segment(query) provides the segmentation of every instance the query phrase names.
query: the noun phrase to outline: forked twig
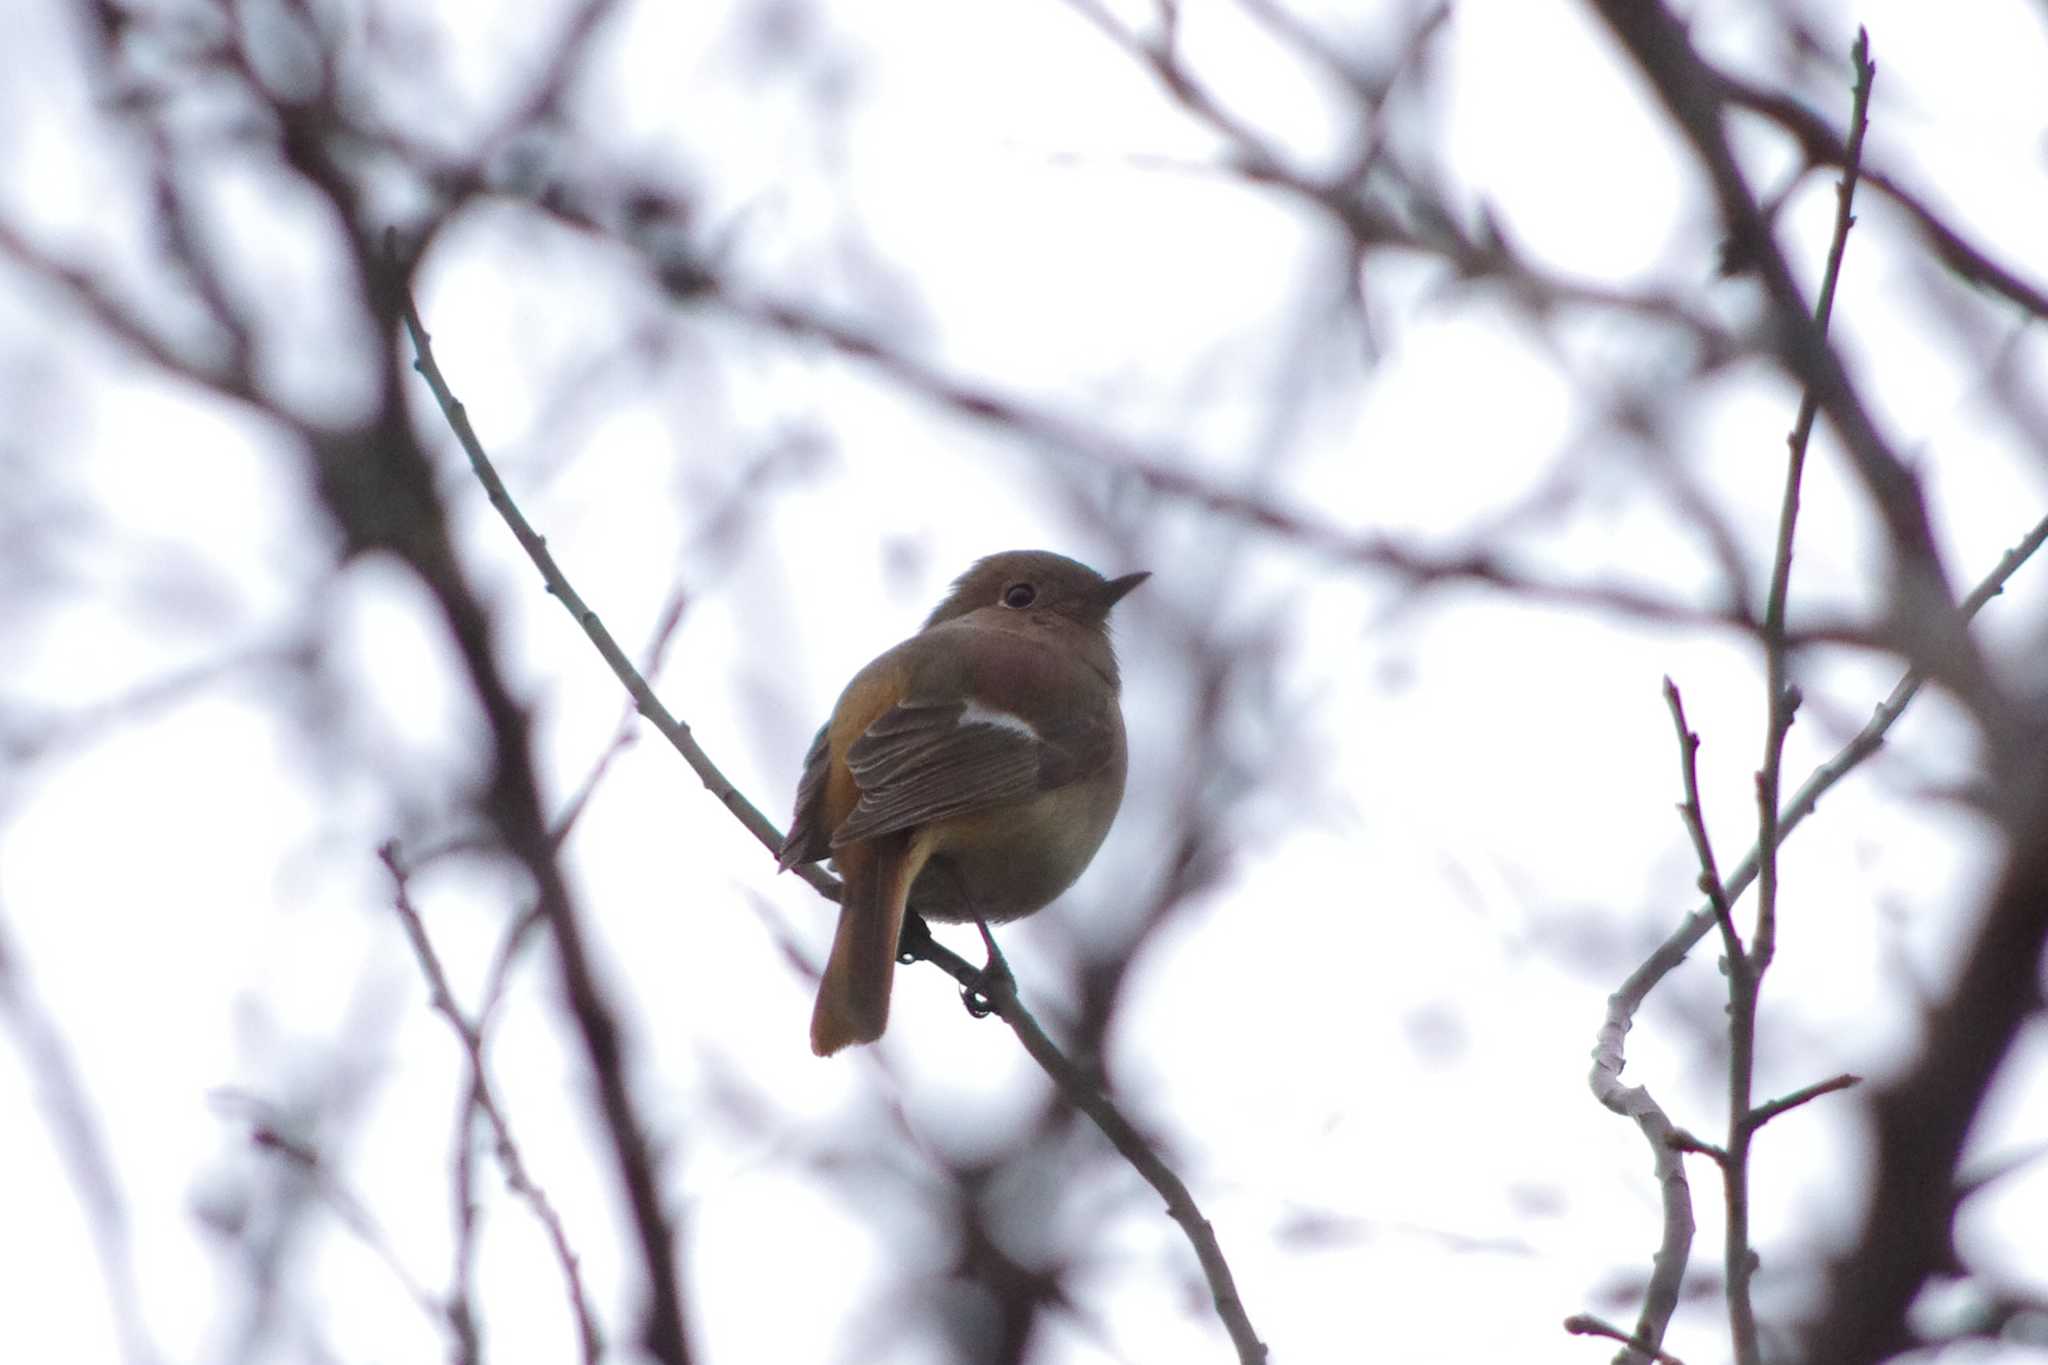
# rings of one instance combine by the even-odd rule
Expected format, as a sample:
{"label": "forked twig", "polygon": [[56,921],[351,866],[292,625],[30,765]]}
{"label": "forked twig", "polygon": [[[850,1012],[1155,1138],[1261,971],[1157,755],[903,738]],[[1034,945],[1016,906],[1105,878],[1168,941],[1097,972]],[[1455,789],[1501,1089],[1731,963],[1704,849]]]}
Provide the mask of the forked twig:
{"label": "forked twig", "polygon": [[438,954],[410,894],[409,875],[394,841],[379,847],[378,856],[393,881],[393,906],[428,985],[431,1007],[448,1021],[463,1049],[470,1089],[470,1102],[492,1131],[493,1147],[509,1187],[528,1207],[544,1228],[563,1277],[585,1365],[596,1365],[604,1350],[587,1297],[578,1260],[560,1216],[543,1188],[533,1179],[491,1084],[485,1061],[482,1026],[465,1014],[456,1000]]}
{"label": "forked twig", "polygon": [[[1639,1354],[1655,1354],[1675,1306],[1694,1224],[1678,1152],[1691,1149],[1711,1155],[1724,1174],[1729,1206],[1728,1295],[1738,1361],[1758,1358],[1757,1337],[1746,1284],[1755,1261],[1747,1237],[1747,1157],[1750,1138],[1764,1123],[1798,1104],[1857,1083],[1855,1076],[1839,1076],[1752,1108],[1755,984],[1775,948],[1775,904],[1761,908],[1751,951],[1742,954],[1731,911],[1750,884],[1766,877],[1775,901],[1777,849],[1815,809],[1820,797],[1870,756],[1927,679],[1919,665],[1910,668],[1857,735],[1813,771],[1787,802],[1779,798],[1781,751],[1798,699],[1784,677],[1789,640],[1784,614],[1805,444],[1816,411],[1823,407],[1818,384],[1810,385],[1789,443],[1791,454],[1763,634],[1770,708],[1765,768],[1759,773],[1759,840],[1726,878],[1720,877],[1701,819],[1687,810],[1709,903],[1688,916],[1611,997],[1596,1045],[1590,1084],[1601,1104],[1638,1122],[1650,1143],[1665,1196],[1665,1227],[1636,1333],[1623,1339]],[[1645,1088],[1622,1086],[1626,1036],[1646,995],[1718,924],[1727,940],[1731,996],[1730,1129],[1727,1147],[1714,1146],[1675,1129]],[[2041,520],[1958,605],[1957,616],[1965,625],[2005,583],[2048,539],[2048,518]],[[1839,195],[1836,228],[1815,320],[1824,335],[1850,224],[1855,160],[1850,156]],[[1855,47],[1855,147],[1859,149],[1872,72],[1864,38]],[[1697,803],[1690,734],[1673,692],[1669,693],[1687,767],[1689,807]],[[1683,44],[1661,50],[1666,62],[1694,59]]]}

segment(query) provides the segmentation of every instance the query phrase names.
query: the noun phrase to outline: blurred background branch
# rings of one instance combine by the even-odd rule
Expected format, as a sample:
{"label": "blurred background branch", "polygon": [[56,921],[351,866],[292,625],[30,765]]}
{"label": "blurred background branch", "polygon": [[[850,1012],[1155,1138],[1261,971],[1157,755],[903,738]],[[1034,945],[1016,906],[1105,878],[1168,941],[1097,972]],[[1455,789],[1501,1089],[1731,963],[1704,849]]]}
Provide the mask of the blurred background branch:
{"label": "blurred background branch", "polygon": [[[2038,15],[1809,0],[1781,6],[1201,3],[863,7],[785,0],[694,7],[565,0],[507,16],[370,1],[127,5],[25,6],[0,57],[0,654],[0,888],[10,916],[0,979],[23,1065],[0,1076],[0,1103],[43,1113],[8,1164],[0,1275],[52,1288],[0,1324],[0,1356],[164,1360],[691,1358],[1085,1362],[1227,1355],[1215,1281],[1082,1111],[1101,1092],[1216,1224],[1275,1358],[1584,1358],[1555,1323],[1687,1359],[1869,1359],[1948,1342],[2019,1360],[2048,1318],[2038,1238],[2043,810],[2043,595],[2015,573],[2048,537],[2048,414],[2040,404]],[[810,889],[767,879],[744,798],[788,789],[828,682],[906,631],[950,567],[1026,543],[1158,575],[1121,627],[1135,763],[1123,817],[1088,880],[1003,942],[1080,1084],[1055,1085],[925,973],[908,973],[889,1041],[825,1070],[802,1047],[803,996],[829,926]],[[647,659],[599,669],[539,592],[405,368],[406,294],[442,328],[443,364],[560,570]],[[1699,872],[1688,829],[1644,797],[1671,784],[1658,676],[1682,679],[1698,812],[1732,908],[1758,883],[1754,1051],[1733,1056],[1726,981],[1686,957],[1717,917],[1668,918]],[[697,771],[747,828],[697,800],[661,747],[624,742],[616,688],[662,661],[672,707],[718,769]],[[1737,1170],[1747,1134],[1823,1092],[1773,1129],[1741,1226],[1685,1185],[1686,1151]],[[1860,27],[1886,59],[1868,114],[1838,118]],[[1556,1084],[1604,1008],[1592,1085],[1638,1138]],[[1764,458],[1803,393],[1815,412],[1788,483]],[[240,1096],[284,1147],[220,1129],[216,1094]],[[1861,180],[1857,251],[1840,262],[1848,199],[1818,169]],[[1724,1264],[1688,1264],[1694,1213]],[[298,1151],[366,1223],[313,1190]]]}

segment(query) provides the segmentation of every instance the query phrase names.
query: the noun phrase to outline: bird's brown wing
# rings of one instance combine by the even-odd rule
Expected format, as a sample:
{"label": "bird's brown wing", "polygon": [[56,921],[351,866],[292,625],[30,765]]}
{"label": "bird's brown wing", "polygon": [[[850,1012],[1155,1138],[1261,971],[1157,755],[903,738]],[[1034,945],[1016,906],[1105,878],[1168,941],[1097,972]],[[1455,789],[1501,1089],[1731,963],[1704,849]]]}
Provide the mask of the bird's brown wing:
{"label": "bird's brown wing", "polygon": [[[1113,693],[1087,686],[1083,665],[1032,639],[980,631],[973,648],[951,647],[943,638],[965,628],[942,623],[880,657],[850,683],[835,714],[812,746],[799,787],[796,816],[780,855],[783,867],[814,860],[851,843],[1024,799],[1088,777],[1113,761],[1122,744]],[[1078,694],[1089,704],[1047,707],[1044,699]],[[970,704],[963,697],[1008,697],[1005,703]],[[849,700],[874,697],[873,710]]]}
{"label": "bird's brown wing", "polygon": [[830,767],[830,722],[820,728],[807,754],[799,784],[791,826],[778,853],[778,866],[782,870],[826,857],[830,851],[830,831],[824,824],[824,795]]}
{"label": "bird's brown wing", "polygon": [[924,703],[906,699],[879,717],[846,751],[847,766],[861,795],[851,814],[829,837],[832,848],[1001,804],[1022,800],[1058,783],[1045,783],[1047,760],[1060,757],[1026,725],[1011,718],[972,714],[963,702]]}

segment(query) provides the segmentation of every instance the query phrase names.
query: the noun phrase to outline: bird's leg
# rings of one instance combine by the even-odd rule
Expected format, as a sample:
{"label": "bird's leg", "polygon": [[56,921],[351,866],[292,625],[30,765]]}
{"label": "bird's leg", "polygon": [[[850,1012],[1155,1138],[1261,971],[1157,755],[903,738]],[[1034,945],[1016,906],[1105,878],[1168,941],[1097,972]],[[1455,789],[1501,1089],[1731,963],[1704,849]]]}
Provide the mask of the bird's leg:
{"label": "bird's leg", "polygon": [[[985,919],[975,911],[973,894],[953,863],[941,857],[927,862],[917,885],[933,893],[923,904],[942,908],[941,919],[974,922],[988,951],[988,962],[979,972],[969,974],[946,967],[962,984],[961,999],[969,1014],[980,1019],[996,1012],[993,988],[1004,988],[1013,996],[1016,987],[1006,961],[996,945]],[[906,966],[920,960],[933,960],[933,951],[939,948],[924,917],[915,910],[908,910],[899,938],[898,962]],[[941,894],[934,883],[948,882],[948,892]]]}
{"label": "bird's leg", "polygon": [[928,958],[929,949],[934,942],[927,921],[917,911],[906,911],[899,937],[897,960],[898,964],[907,966]]}
{"label": "bird's leg", "polygon": [[970,1014],[977,1018],[986,1017],[995,1011],[991,988],[1000,985],[1014,995],[1014,978],[985,920],[977,917],[975,923],[988,951],[988,960],[980,975],[979,986],[966,988],[961,991],[963,1003]]}

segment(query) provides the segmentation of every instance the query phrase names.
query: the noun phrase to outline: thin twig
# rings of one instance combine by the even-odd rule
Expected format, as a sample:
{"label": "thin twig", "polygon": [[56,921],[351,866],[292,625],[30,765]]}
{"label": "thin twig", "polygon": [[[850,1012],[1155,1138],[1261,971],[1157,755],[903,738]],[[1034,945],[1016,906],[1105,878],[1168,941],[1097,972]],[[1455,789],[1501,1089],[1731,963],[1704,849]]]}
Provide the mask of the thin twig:
{"label": "thin twig", "polygon": [[[1995,293],[2034,317],[2048,320],[2048,292],[2028,282],[1963,236],[1919,193],[1894,176],[1872,167],[1861,172],[1863,179],[1907,215],[1944,266],[1966,282]],[[1709,67],[1711,76],[1727,101],[1767,119],[1797,140],[1805,157],[1814,165],[1844,167],[1850,162],[1845,140],[1820,116],[1782,92],[1761,87],[1725,71]]]}
{"label": "thin twig", "polygon": [[1676,1149],[1686,1153],[1703,1155],[1719,1164],[1727,1162],[1727,1153],[1720,1145],[1706,1141],[1686,1129],[1678,1128],[1673,1131],[1669,1140]]}
{"label": "thin twig", "polygon": [[[695,740],[688,726],[670,713],[594,611],[582,601],[546,546],[509,494],[470,423],[463,405],[453,394],[434,359],[430,340],[409,290],[404,297],[404,322],[415,351],[414,369],[427,384],[490,501],[541,574],[547,590],[575,620],[624,687],[638,709],[677,750],[708,789],[764,847],[773,852],[780,848],[782,833],[727,779]],[[829,899],[838,899],[837,883],[820,866],[800,865],[795,871]],[[395,237],[386,242],[395,252]]]}
{"label": "thin twig", "polygon": [[[1686,1149],[1677,1129],[1646,1087],[1622,1085],[1626,1033],[1649,990],[1685,956],[1674,934],[1610,998],[1596,1045],[1589,1083],[1596,1098],[1608,1109],[1637,1123],[1649,1146],[1661,1192],[1662,1232],[1633,1337],[1625,1337],[1637,1350],[1654,1356],[1678,1304],[1696,1224],[1681,1153]],[[1702,934],[1713,921],[1710,911],[1694,916]]]}
{"label": "thin twig", "polygon": [[454,1224],[447,1309],[457,1337],[457,1365],[482,1365],[481,1327],[475,1305],[476,1267],[480,1243],[477,1161],[475,1130],[481,1111],[480,1092],[473,1075],[466,1082],[457,1117],[451,1155],[451,1212]]}
{"label": "thin twig", "polygon": [[[559,847],[571,833],[617,757],[637,740],[638,732],[635,722],[638,707],[629,695],[620,723],[611,740],[564,807],[553,828],[554,843]],[[680,624],[688,601],[688,594],[678,583],[672,589],[660,613],[648,645],[643,652],[642,676],[648,680],[650,692],[658,677],[659,667],[669,643]]]}
{"label": "thin twig", "polygon": [[1684,1362],[1639,1335],[1632,1335],[1596,1316],[1589,1314],[1575,1314],[1564,1321],[1565,1330],[1572,1334],[1598,1336],[1621,1342],[1633,1351],[1647,1356],[1659,1365],[1684,1365]]}
{"label": "thin twig", "polygon": [[[1788,677],[1786,612],[1808,442],[1823,399],[1818,384],[1808,383],[1787,446],[1787,461],[1770,583],[1761,636],[1765,663],[1766,721],[1762,761],[1756,777],[1758,880],[1756,923],[1751,953],[1731,960],[1728,976],[1729,1026],[1727,1158],[1722,1164],[1726,1210],[1724,1269],[1732,1343],[1737,1365],[1760,1365],[1762,1352],[1751,1286],[1758,1259],[1750,1237],[1750,1145],[1757,1126],[1752,1112],[1756,1047],[1756,1025],[1762,980],[1774,956],[1777,933],[1779,814],[1784,747],[1801,698]],[[1825,340],[1854,215],[1853,206],[1874,73],[1865,32],[1860,31],[1851,52],[1854,74],[1848,155],[1839,185],[1833,233],[1814,310],[1815,333]]]}
{"label": "thin twig", "polygon": [[1874,1134],[1869,1190],[1856,1243],[1832,1259],[1819,1311],[1787,1354],[1812,1365],[1861,1365],[1893,1357],[1916,1344],[1908,1313],[1932,1277],[1951,1272],[1955,1259],[1956,1176],[1986,1096],[2024,1028],[2041,1017],[2041,971],[2048,952],[2048,773],[2039,747],[2026,756],[2033,787],[2013,793],[2004,815],[2009,839],[2006,868],[1968,933],[1946,988],[1919,1016],[1923,1037],[1912,1065],[1874,1087],[1866,1106]]}
{"label": "thin twig", "polygon": [[4,919],[0,919],[0,1020],[14,1037],[57,1151],[83,1211],[104,1288],[106,1312],[123,1358],[131,1365],[152,1365],[162,1359],[144,1317],[126,1205],[104,1130],[55,1015],[37,997],[13,947]]}
{"label": "thin twig", "polygon": [[[1402,537],[1356,532],[1335,522],[1252,491],[1229,488],[1189,471],[1170,454],[1090,428],[1049,408],[954,375],[889,346],[852,325],[785,301],[723,293],[719,300],[736,315],[796,338],[822,343],[873,368],[902,387],[964,417],[1020,434],[1055,451],[1081,457],[1113,474],[1129,477],[1164,495],[1284,538],[1287,543],[1334,563],[1384,572],[1407,587],[1421,588],[1468,585],[1493,588],[1522,600],[1605,612],[1656,625],[1726,629],[1753,636],[1759,623],[1742,602],[1704,608],[1626,584],[1579,583],[1543,577],[1490,548],[1448,551],[1422,546]],[[1846,623],[1819,623],[1797,633],[1798,641],[1887,646],[1889,639]]]}
{"label": "thin twig", "polygon": [[1732,914],[1732,907],[1718,868],[1699,795],[1696,759],[1701,739],[1687,723],[1680,691],[1668,675],[1663,680],[1663,691],[1679,740],[1684,798],[1679,808],[1702,870],[1697,884],[1706,895],[1720,925],[1731,970],[1741,970],[1744,957],[1743,944]]}
{"label": "thin twig", "polygon": [[1862,1077],[1849,1073],[1842,1073],[1829,1079],[1808,1085],[1779,1098],[1765,1103],[1752,1110],[1747,1117],[1746,1126],[1752,1133],[1781,1114],[1822,1096],[1852,1087],[1862,1082]]}
{"label": "thin twig", "polygon": [[[1806,452],[1820,404],[1816,391],[1809,386],[1803,394],[1795,425],[1788,437],[1788,456],[1771,580],[1764,616],[1762,636],[1766,665],[1768,719],[1764,757],[1758,780],[1761,817],[1758,847],[1761,855],[1758,919],[1754,949],[1759,975],[1769,964],[1775,949],[1777,818],[1784,744],[1799,700],[1787,680],[1786,611]],[[1856,78],[1853,86],[1851,126],[1843,173],[1839,183],[1834,228],[1815,307],[1815,320],[1824,335],[1829,327],[1849,232],[1854,223],[1853,198],[1857,183],[1875,68],[1869,59],[1868,34],[1860,29],[1852,54]]]}
{"label": "thin twig", "polygon": [[590,1308],[578,1261],[561,1218],[544,1190],[532,1176],[490,1084],[481,1029],[466,1016],[455,999],[442,964],[419,913],[410,898],[409,876],[395,843],[385,843],[377,852],[393,883],[393,906],[429,988],[431,1007],[446,1019],[463,1049],[471,1098],[490,1128],[495,1155],[505,1173],[508,1187],[524,1202],[544,1228],[561,1271],[586,1365],[596,1365],[603,1352],[602,1340]]}
{"label": "thin twig", "polygon": [[1959,614],[1917,474],[1890,444],[1810,310],[1736,155],[1725,123],[1727,96],[1697,52],[1685,24],[1661,0],[1588,0],[1635,62],[1690,147],[1715,197],[1737,253],[1755,272],[1771,309],[1770,341],[1779,365],[1813,392],[1841,441],[1842,450],[1882,525],[1892,559],[1890,614],[1909,658],[1951,687],[1995,737],[2017,733],[2012,708]]}
{"label": "thin twig", "polygon": [[635,742],[638,734],[633,704],[628,700],[624,719],[566,803],[551,827],[551,838],[558,849],[563,846],[577,825],[616,758]]}
{"label": "thin twig", "polygon": [[367,1206],[334,1175],[316,1141],[294,1132],[278,1106],[258,1095],[243,1090],[221,1089],[211,1095],[216,1108],[244,1125],[251,1146],[281,1161],[302,1176],[311,1195],[329,1210],[356,1239],[379,1260],[425,1317],[460,1338],[462,1333],[443,1305],[411,1272]]}
{"label": "thin twig", "polygon": [[[665,1365],[686,1365],[691,1358],[678,1257],[676,1221],[662,1183],[659,1149],[632,1083],[627,1036],[591,952],[579,904],[562,869],[542,801],[529,715],[498,659],[494,620],[464,573],[426,454],[415,439],[404,409],[396,339],[411,308],[407,275],[391,255],[386,242],[353,239],[372,314],[392,335],[382,406],[373,426],[338,434],[320,443],[320,494],[344,535],[357,547],[385,548],[400,554],[432,596],[476,698],[489,735],[491,764],[478,804],[508,854],[533,882],[535,907],[549,934],[565,1010],[590,1071],[644,1276],[646,1297],[637,1334],[643,1350]],[[342,171],[330,165],[322,128],[285,139],[294,161],[354,221]]]}
{"label": "thin twig", "polygon": [[255,391],[247,373],[237,371],[224,364],[208,365],[192,353],[195,348],[150,327],[141,308],[132,307],[87,271],[60,260],[37,247],[5,220],[0,218],[0,257],[10,258],[27,273],[54,287],[108,336],[125,345],[162,370],[230,398],[257,407],[282,420],[286,415],[265,405]]}
{"label": "thin twig", "polygon": [[[1657,1342],[1676,1307],[1694,1226],[1688,1186],[1672,1140],[1677,1130],[1645,1086],[1622,1086],[1627,1034],[1642,1003],[1662,978],[1681,964],[1694,946],[1718,924],[1714,908],[1707,904],[1687,915],[1609,999],[1596,1042],[1589,1086],[1602,1106],[1637,1123],[1650,1145],[1663,1194],[1664,1234],[1654,1258],[1637,1337]],[[1856,736],[1816,767],[1781,810],[1777,833],[1781,844],[1815,812],[1820,798],[1878,751],[1888,733],[1927,680],[1917,669],[1908,669]],[[2048,542],[2048,517],[2042,518],[2006,553],[1963,601],[1961,609],[1969,619],[2003,591],[2006,582]],[[1759,851],[1754,847],[1726,879],[1725,892],[1733,905],[1758,875]]]}
{"label": "thin twig", "polygon": [[981,973],[933,942],[919,947],[920,955],[936,958],[934,952],[954,958],[954,962],[940,964],[967,988],[976,991],[1016,1034],[1026,1050],[1054,1082],[1064,1096],[1091,1119],[1132,1167],[1165,1199],[1167,1213],[1182,1227],[1198,1258],[1218,1314],[1228,1329],[1242,1365],[1257,1365],[1267,1359],[1267,1349],[1250,1322],[1217,1236],[1185,1185],[1102,1090],[1054,1044],[1019,998],[1015,979],[1006,968]]}

